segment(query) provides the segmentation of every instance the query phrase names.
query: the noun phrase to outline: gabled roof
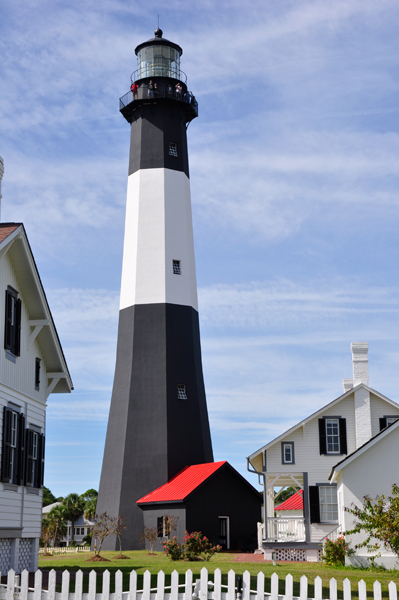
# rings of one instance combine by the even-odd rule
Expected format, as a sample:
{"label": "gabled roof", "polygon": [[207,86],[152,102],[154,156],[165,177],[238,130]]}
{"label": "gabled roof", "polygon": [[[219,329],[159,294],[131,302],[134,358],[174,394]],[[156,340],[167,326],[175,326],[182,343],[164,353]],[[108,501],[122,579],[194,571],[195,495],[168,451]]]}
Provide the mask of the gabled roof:
{"label": "gabled roof", "polygon": [[329,477],[329,481],[333,482],[337,479],[338,473],[345,467],[358,457],[368,450],[382,439],[388,435],[393,431],[399,427],[399,419],[391,424],[380,431],[361,446],[349,455],[340,461],[334,466],[332,468]]}
{"label": "gabled roof", "polygon": [[361,388],[365,388],[364,389],[390,404],[396,408],[399,408],[398,404],[392,400],[366,385],[361,383],[345,392],[345,393],[335,399],[294,426],[250,455],[247,459],[250,461],[261,453],[280,441],[284,440],[287,436],[306,424],[307,423],[320,415],[323,415],[326,410],[331,408],[336,404],[347,398],[351,394]]}
{"label": "gabled roof", "polygon": [[171,502],[182,501],[186,498],[206,480],[214,474],[219,469],[228,462],[226,461],[220,461],[222,462],[207,463],[189,466],[186,467],[167,483],[139,499],[136,503],[140,504],[158,502]]}
{"label": "gabled roof", "polygon": [[33,330],[36,326],[40,329],[37,337],[42,351],[48,376],[52,381],[49,387],[49,392],[62,393],[69,392],[74,388],[59,338],[40,277],[24,227],[22,223],[0,223],[0,258],[7,254],[16,273],[20,292],[28,311],[30,324]]}
{"label": "gabled roof", "polygon": [[286,500],[282,503],[274,508],[275,511],[290,510],[303,510],[303,490],[299,490],[299,492],[296,492]]}

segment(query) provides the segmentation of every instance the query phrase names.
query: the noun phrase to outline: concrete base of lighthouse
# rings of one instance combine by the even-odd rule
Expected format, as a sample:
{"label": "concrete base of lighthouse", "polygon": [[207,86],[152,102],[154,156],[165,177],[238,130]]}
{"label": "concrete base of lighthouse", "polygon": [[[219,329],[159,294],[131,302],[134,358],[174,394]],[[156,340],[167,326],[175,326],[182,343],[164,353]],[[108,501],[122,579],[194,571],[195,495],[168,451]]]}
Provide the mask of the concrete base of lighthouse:
{"label": "concrete base of lighthouse", "polygon": [[[167,482],[187,465],[212,462],[213,458],[202,371],[198,314],[194,307],[166,304],[135,305],[120,311],[116,367],[97,508],[97,515],[105,511],[111,516],[122,514],[129,529],[123,535],[124,550],[142,548],[139,537],[143,530],[143,513],[136,505],[136,500]],[[110,537],[104,541],[103,548],[109,550],[117,550],[117,540]],[[187,399],[178,399],[178,388],[181,384],[185,386]]]}

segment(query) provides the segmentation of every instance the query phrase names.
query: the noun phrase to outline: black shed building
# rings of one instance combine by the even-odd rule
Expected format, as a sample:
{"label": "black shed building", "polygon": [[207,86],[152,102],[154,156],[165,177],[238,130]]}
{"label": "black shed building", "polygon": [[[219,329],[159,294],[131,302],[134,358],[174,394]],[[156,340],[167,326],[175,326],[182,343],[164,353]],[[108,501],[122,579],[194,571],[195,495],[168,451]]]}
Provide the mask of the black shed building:
{"label": "black shed building", "polygon": [[167,483],[138,500],[137,505],[143,510],[144,526],[148,528],[157,527],[160,543],[164,538],[164,519],[166,515],[178,518],[176,531],[171,535],[175,535],[181,543],[186,532],[199,531],[206,535],[213,544],[220,544],[224,549],[240,551],[254,551],[257,547],[257,523],[261,517],[261,505],[262,499],[260,493],[226,461],[188,466]]}

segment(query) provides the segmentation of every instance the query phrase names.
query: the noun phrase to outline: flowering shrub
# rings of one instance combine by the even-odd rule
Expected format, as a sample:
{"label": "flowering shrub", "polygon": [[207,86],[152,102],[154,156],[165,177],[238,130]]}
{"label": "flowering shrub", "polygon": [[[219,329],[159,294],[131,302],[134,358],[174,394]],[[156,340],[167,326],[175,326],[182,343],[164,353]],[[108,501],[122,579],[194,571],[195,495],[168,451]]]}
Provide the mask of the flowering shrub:
{"label": "flowering shrub", "polygon": [[193,532],[189,534],[186,530],[186,534],[184,538],[184,551],[185,557],[189,560],[198,560],[200,557],[204,560],[208,561],[214,554],[222,549],[220,545],[213,546],[210,542],[207,537],[200,532]]}
{"label": "flowering shrub", "polygon": [[222,549],[220,545],[213,546],[206,536],[205,536],[200,532],[195,532],[189,533],[186,531],[183,544],[179,544],[176,536],[170,540],[163,542],[164,549],[165,553],[174,561],[183,559],[191,561],[200,560],[204,560],[208,561],[214,554]]}
{"label": "flowering shrub", "polygon": [[172,561],[181,560],[183,557],[183,546],[178,543],[176,535],[171,539],[163,542],[164,551]]}
{"label": "flowering shrub", "polygon": [[343,535],[333,541],[326,538],[323,551],[322,559],[327,565],[341,566],[345,566],[345,557],[350,555],[354,553],[354,550],[346,543]]}

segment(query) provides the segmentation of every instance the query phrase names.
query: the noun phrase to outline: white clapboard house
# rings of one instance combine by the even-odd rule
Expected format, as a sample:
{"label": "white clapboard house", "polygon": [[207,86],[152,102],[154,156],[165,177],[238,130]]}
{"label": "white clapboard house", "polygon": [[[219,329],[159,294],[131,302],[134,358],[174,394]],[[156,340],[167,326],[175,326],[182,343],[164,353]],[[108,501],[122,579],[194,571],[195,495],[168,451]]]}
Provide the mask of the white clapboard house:
{"label": "white clapboard house", "polygon": [[[50,393],[64,393],[72,391],[72,383],[65,359],[23,224],[0,222],[0,453],[0,572],[5,573],[12,567],[17,573],[24,569],[36,570],[42,515],[42,494],[44,465],[46,401]],[[0,185],[3,164],[0,160]]]}
{"label": "white clapboard house", "polygon": [[[257,473],[264,486],[264,522],[259,525],[258,539],[262,540],[260,550],[264,552],[265,559],[271,559],[274,551],[278,560],[301,560],[316,561],[320,558],[321,545],[326,536],[335,537],[340,530],[337,485],[329,481],[331,470],[335,465],[371,439],[384,427],[399,417],[399,405],[383,395],[369,387],[368,368],[368,343],[352,343],[353,379],[343,381],[344,393],[331,402],[249,456],[248,461],[248,470]],[[275,516],[275,493],[291,486],[303,489],[303,507],[302,516]]]}

